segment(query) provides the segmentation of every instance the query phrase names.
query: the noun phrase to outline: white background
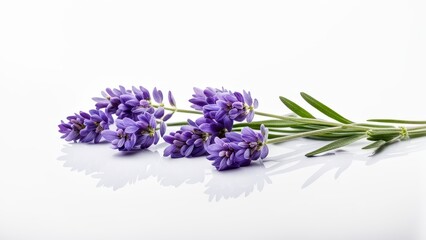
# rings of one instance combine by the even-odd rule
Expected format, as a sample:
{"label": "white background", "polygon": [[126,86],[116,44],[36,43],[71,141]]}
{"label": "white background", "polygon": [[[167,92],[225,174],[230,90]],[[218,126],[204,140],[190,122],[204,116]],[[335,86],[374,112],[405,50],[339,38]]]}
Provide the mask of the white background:
{"label": "white background", "polygon": [[[93,145],[69,144],[60,139],[57,126],[61,119],[77,111],[93,108],[91,98],[107,87],[142,85],[148,88],[158,87],[164,91],[172,90],[180,107],[187,108],[192,87],[221,86],[234,90],[248,89],[259,99],[261,110],[278,114],[288,113],[278,99],[281,94],[303,104],[298,92],[306,91],[355,121],[381,117],[426,119],[424,87],[426,57],[426,5],[421,1],[110,1],[0,1],[0,98],[2,105],[0,123],[2,127],[0,171],[0,239],[280,239],[426,239],[425,174],[426,139],[419,139],[398,144],[376,157],[356,144],[332,155],[308,159],[303,154],[325,143],[302,140],[271,146],[270,157],[262,163],[234,171],[219,173],[204,158],[172,160],[161,156],[164,145],[125,158],[109,148],[108,144]],[[183,120],[189,116],[178,115],[173,120]]]}

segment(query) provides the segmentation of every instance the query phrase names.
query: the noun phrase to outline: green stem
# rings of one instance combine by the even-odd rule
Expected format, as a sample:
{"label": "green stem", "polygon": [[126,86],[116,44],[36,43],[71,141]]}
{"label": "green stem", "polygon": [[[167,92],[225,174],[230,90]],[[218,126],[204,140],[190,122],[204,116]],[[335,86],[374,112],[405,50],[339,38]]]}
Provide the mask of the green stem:
{"label": "green stem", "polygon": [[179,126],[188,125],[188,122],[186,121],[183,121],[179,122],[175,122],[167,123],[167,126]]}
{"label": "green stem", "polygon": [[413,127],[406,129],[410,131],[415,130],[424,130],[422,129],[426,130],[426,125],[422,125],[424,126]]}
{"label": "green stem", "polygon": [[275,143],[279,143],[294,139],[299,138],[311,136],[320,134],[333,132],[337,130],[342,129],[342,126],[337,126],[339,127],[333,127],[317,130],[306,132],[295,134],[277,138],[272,139],[267,141],[267,144]]}
{"label": "green stem", "polygon": [[262,116],[270,117],[284,120],[291,121],[297,123],[304,123],[321,125],[328,126],[341,126],[344,124],[329,122],[326,121],[315,119],[302,118],[294,117],[280,116],[278,115],[255,111],[255,114]]}

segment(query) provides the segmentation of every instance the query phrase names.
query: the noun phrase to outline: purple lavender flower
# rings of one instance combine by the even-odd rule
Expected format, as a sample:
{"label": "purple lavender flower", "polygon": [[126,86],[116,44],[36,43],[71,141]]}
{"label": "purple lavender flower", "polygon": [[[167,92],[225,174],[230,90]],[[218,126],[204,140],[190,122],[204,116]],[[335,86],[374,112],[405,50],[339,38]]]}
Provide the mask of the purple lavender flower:
{"label": "purple lavender flower", "polygon": [[210,144],[207,148],[208,154],[207,159],[213,161],[212,165],[216,167],[216,169],[220,171],[229,169],[238,168],[241,166],[241,162],[245,162],[245,159],[241,156],[236,154],[242,148],[238,144],[239,141],[241,141],[241,135],[237,133],[233,132],[232,133],[228,133],[226,138],[222,138],[216,137],[213,144]]}
{"label": "purple lavender flower", "polygon": [[[135,87],[132,88],[134,94],[130,93],[121,95],[120,98],[120,102],[118,109],[116,113],[119,119],[130,118],[137,121],[137,116],[143,112],[147,112],[154,115],[157,119],[162,119],[165,113],[163,101],[163,93],[155,87],[152,94],[155,102],[158,103],[157,109],[154,109],[149,91],[141,86],[140,85],[139,89]],[[168,120],[171,116],[167,116]]]}
{"label": "purple lavender flower", "polygon": [[233,120],[241,122],[242,121],[247,120],[247,122],[252,122],[254,115],[254,110],[258,105],[256,98],[253,102],[250,92],[243,91],[244,95],[238,92],[234,92],[218,93],[217,96],[218,99],[215,104],[204,105],[203,110],[204,114],[213,117],[219,121],[230,122]]}
{"label": "purple lavender flower", "polygon": [[204,132],[209,134],[212,138],[218,137],[222,138],[225,137],[225,133],[231,131],[232,129],[232,124],[227,126],[222,122],[218,121],[215,119],[208,118],[204,117],[200,117],[195,121],[200,130]]}
{"label": "purple lavender flower", "polygon": [[91,116],[86,113],[81,111],[80,114],[75,113],[73,116],[68,116],[67,118],[68,122],[61,121],[61,124],[58,125],[59,129],[59,132],[63,134],[61,137],[67,141],[72,141],[76,142],[82,138],[81,134],[81,130],[85,128],[86,127],[84,124],[85,117],[90,118],[90,117]]}
{"label": "purple lavender flower", "polygon": [[146,100],[140,100],[133,94],[128,93],[130,94],[124,94],[120,96],[120,103],[116,112],[117,118],[120,119],[129,118],[133,119],[137,119],[137,116],[142,113],[145,112],[153,113],[155,111],[154,110],[149,104],[145,106],[141,106],[141,102]]}
{"label": "purple lavender flower", "polygon": [[106,108],[105,113],[109,115],[115,114],[118,109],[119,104],[121,103],[120,99],[120,95],[132,93],[131,92],[130,90],[126,90],[123,86],[119,86],[119,89],[112,89],[108,88],[104,91],[101,92],[101,93],[103,97],[96,97],[92,98],[96,103],[96,109],[101,109]]}
{"label": "purple lavender flower", "polygon": [[220,171],[230,169],[237,168],[250,165],[251,161],[265,158],[268,154],[268,148],[266,144],[268,136],[268,130],[262,124],[261,129],[261,133],[257,133],[248,127],[242,129],[241,133],[232,132],[226,133],[226,137],[221,139],[217,136],[214,140],[214,144],[212,144],[207,147],[207,151],[209,154],[207,159],[214,161],[212,165],[216,167],[216,169]]}
{"label": "purple lavender flower", "polygon": [[102,133],[102,135],[105,139],[113,144],[113,148],[117,149],[120,151],[129,151],[137,149],[144,149],[149,147],[153,144],[157,144],[159,140],[159,136],[156,130],[156,120],[154,116],[148,112],[144,112],[137,116],[137,121],[130,118],[118,119],[116,121],[117,131],[105,130]]}
{"label": "purple lavender flower", "polygon": [[210,104],[215,104],[218,99],[216,94],[220,93],[229,92],[223,88],[221,89],[214,88],[208,87],[204,90],[197,88],[194,87],[193,89],[195,93],[195,94],[191,95],[194,97],[189,100],[193,105],[190,106],[193,108],[202,111],[204,106]]}
{"label": "purple lavender flower", "polygon": [[199,127],[197,123],[192,121],[193,120],[188,120],[189,125],[182,126],[177,132],[172,132],[168,135],[164,136],[163,138],[166,142],[170,144],[164,151],[164,156],[171,156],[172,158],[191,157],[197,157],[202,156],[207,154],[206,147],[210,140],[209,134],[202,131]]}
{"label": "purple lavender flower", "polygon": [[112,143],[114,149],[118,149],[120,151],[130,151],[134,149],[136,142],[136,135],[132,134],[129,134],[125,133],[123,129],[117,129],[117,131],[105,130],[101,133],[103,137],[104,138],[108,141]]}
{"label": "purple lavender flower", "polygon": [[137,138],[136,145],[143,149],[150,147],[153,144],[157,144],[159,140],[159,135],[156,129],[156,118],[151,114],[147,112],[138,115],[138,121],[131,120],[133,119],[127,118],[123,119],[123,126],[126,133],[136,135]]}
{"label": "purple lavender flower", "polygon": [[241,140],[238,144],[241,148],[237,153],[238,156],[243,157],[246,161],[241,166],[249,165],[252,160],[256,160],[260,158],[263,159],[268,155],[269,151],[268,147],[266,144],[268,137],[268,129],[262,124],[260,128],[261,132],[254,132],[251,128],[247,127],[243,128],[241,132]]}
{"label": "purple lavender flower", "polygon": [[98,143],[101,139],[102,138],[101,131],[109,129],[109,125],[113,123],[113,121],[112,117],[107,115],[101,110],[90,110],[88,115],[87,113],[87,116],[85,112],[80,114],[85,118],[84,121],[85,128],[80,131],[80,135],[83,137],[80,140],[80,142],[90,142],[94,141],[94,143]]}

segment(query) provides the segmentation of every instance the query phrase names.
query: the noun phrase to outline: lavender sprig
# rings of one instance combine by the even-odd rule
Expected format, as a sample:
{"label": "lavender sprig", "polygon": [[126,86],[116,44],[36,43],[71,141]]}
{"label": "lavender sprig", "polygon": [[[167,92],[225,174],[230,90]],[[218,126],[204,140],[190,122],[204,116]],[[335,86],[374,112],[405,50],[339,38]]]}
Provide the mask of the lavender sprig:
{"label": "lavender sprig", "polygon": [[[167,95],[169,106],[165,106],[162,91],[155,88],[151,93],[144,87],[133,87],[129,90],[120,85],[117,89],[108,88],[102,92],[102,97],[94,98],[96,110],[91,110],[87,113],[82,111],[68,117],[66,122],[62,121],[58,126],[63,139],[67,141],[99,143],[103,139],[110,142],[114,148],[120,151],[133,151],[147,148],[158,143],[161,136],[168,145],[164,152],[164,156],[173,158],[206,156],[219,171],[249,166],[251,162],[266,158],[269,152],[268,144],[280,143],[298,138],[310,138],[332,142],[305,155],[310,157],[345,146],[362,139],[372,142],[362,149],[375,149],[375,154],[394,143],[412,138],[426,136],[426,121],[420,121],[389,119],[372,119],[367,121],[383,123],[382,124],[356,123],[346,118],[306,93],[301,93],[302,98],[310,105],[334,121],[319,119],[297,104],[286,98],[280,97],[282,103],[297,116],[284,116],[257,111],[258,105],[257,99],[253,99],[250,92],[244,91],[240,92],[227,90],[223,88],[213,88],[209,87],[205,89],[194,88],[194,93],[189,101],[193,110],[177,108],[175,100],[170,90]],[[202,115],[194,121],[190,119],[186,122],[165,123],[177,112]],[[167,126],[180,126],[179,130],[165,135]],[[269,118],[261,121],[253,121],[256,115]],[[416,124],[416,127],[393,125],[395,124]]]}

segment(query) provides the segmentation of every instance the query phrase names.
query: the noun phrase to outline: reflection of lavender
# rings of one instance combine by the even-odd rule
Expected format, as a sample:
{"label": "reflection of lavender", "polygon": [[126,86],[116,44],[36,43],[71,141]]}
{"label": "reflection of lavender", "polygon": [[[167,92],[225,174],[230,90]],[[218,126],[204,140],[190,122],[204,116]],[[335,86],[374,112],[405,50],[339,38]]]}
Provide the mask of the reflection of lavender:
{"label": "reflection of lavender", "polygon": [[63,166],[73,171],[83,172],[98,181],[96,186],[110,188],[116,190],[149,178],[154,178],[160,185],[178,187],[184,184],[202,184],[206,187],[204,193],[208,195],[209,201],[237,198],[250,195],[256,188],[260,193],[267,184],[271,184],[274,177],[299,170],[317,166],[317,170],[312,173],[302,185],[305,189],[327,173],[334,172],[336,179],[355,162],[364,163],[370,165],[382,160],[403,156],[411,152],[424,151],[425,139],[414,139],[411,143],[403,142],[377,156],[369,157],[369,153],[357,154],[345,151],[337,152],[336,157],[319,157],[308,159],[304,157],[304,152],[314,144],[322,144],[311,140],[300,139],[281,146],[272,146],[271,155],[275,152],[281,153],[287,149],[286,153],[268,157],[264,162],[254,161],[251,168],[241,168],[231,172],[221,172],[211,171],[210,165],[201,158],[192,158],[174,159],[162,158],[158,152],[146,150],[124,154],[120,152],[113,154],[109,151],[100,151],[104,144],[66,144],[62,150],[65,154],[57,159],[63,162]]}
{"label": "reflection of lavender", "polygon": [[183,184],[193,184],[205,182],[206,171],[210,169],[210,165],[201,159],[182,159],[182,161],[177,161],[162,158],[158,152],[148,150],[125,153],[120,152],[112,155],[110,151],[99,150],[104,148],[103,144],[71,144],[65,145],[62,150],[65,154],[57,159],[64,162],[63,165],[73,171],[83,172],[98,180],[97,186],[111,188],[115,190],[119,189],[129,184],[129,185],[145,179],[154,178],[163,186],[179,186]]}
{"label": "reflection of lavender", "polygon": [[214,200],[218,201],[222,199],[237,198],[243,196],[247,196],[254,191],[255,187],[259,192],[263,190],[265,183],[271,184],[272,182],[269,177],[268,170],[262,163],[254,163],[255,166],[248,168],[242,168],[235,171],[229,172],[228,171],[222,172],[213,172],[211,180],[206,184],[206,188],[205,192],[209,197],[210,201]]}

